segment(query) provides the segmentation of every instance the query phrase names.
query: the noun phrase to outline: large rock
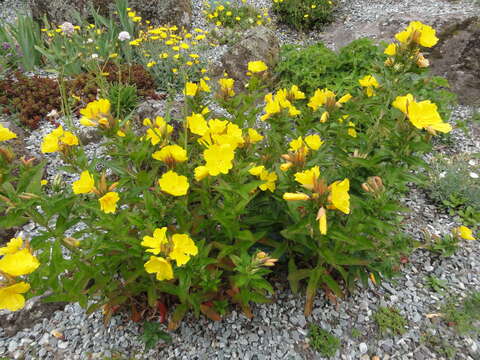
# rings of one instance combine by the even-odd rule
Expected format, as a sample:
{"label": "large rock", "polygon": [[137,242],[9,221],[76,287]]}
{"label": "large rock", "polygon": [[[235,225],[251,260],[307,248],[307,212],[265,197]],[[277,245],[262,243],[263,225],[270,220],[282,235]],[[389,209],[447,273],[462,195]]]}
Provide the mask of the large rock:
{"label": "large rock", "polygon": [[453,91],[458,95],[458,99],[460,103],[470,105],[480,105],[480,17],[471,17],[466,19],[462,19],[450,18],[448,22],[441,27],[438,36],[440,39],[439,43],[434,47],[430,55],[433,73],[446,77],[449,81]]}
{"label": "large rock", "polygon": [[236,80],[238,86],[247,82],[247,70],[248,62],[260,60],[266,63],[269,68],[272,70],[279,60],[279,53],[280,49],[279,42],[274,32],[263,26],[259,26],[246,31],[243,37],[243,40],[236,44],[230,49],[226,51],[220,60],[221,66],[214,70],[215,75],[220,76],[225,72],[232,78]]}
{"label": "large rock", "polygon": [[[74,22],[73,14],[76,10],[85,17],[89,17],[89,3],[102,14],[107,15],[113,11],[115,6],[115,0],[29,0],[30,8],[34,19],[41,20],[45,14],[49,20],[56,24],[60,24],[66,21]],[[189,28],[192,20],[192,5],[191,0],[130,0],[128,5],[146,20],[150,20],[154,24],[160,25],[169,24]]]}

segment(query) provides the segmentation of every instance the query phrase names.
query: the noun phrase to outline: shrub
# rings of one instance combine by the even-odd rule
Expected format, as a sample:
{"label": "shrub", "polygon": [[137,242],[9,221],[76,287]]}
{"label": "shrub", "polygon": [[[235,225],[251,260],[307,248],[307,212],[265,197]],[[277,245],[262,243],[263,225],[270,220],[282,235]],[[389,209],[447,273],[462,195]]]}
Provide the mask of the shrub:
{"label": "shrub", "polygon": [[379,330],[382,335],[388,334],[395,335],[403,335],[406,331],[406,327],[408,323],[406,319],[402,316],[396,308],[388,307],[380,307],[374,315],[375,322],[377,323]]}
{"label": "shrub", "polygon": [[334,356],[337,351],[340,347],[340,340],[325,330],[320,328],[317,325],[311,324],[309,326],[309,336],[311,340],[310,342],[311,346],[323,356],[328,357]]}
{"label": "shrub", "polygon": [[309,30],[314,29],[329,23],[333,20],[333,13],[335,6],[335,0],[273,0],[272,9],[277,15],[280,21],[298,30]]}
{"label": "shrub", "polygon": [[[91,158],[85,152],[72,126],[59,127],[44,137],[40,151],[61,157],[65,165],[64,170],[76,176],[72,185],[57,177],[41,187],[45,164],[17,160],[7,146],[1,150],[0,209],[8,214],[0,219],[0,227],[19,226],[31,219],[45,230],[30,240],[41,265],[30,277],[35,294],[53,290],[49,300],[77,301],[90,312],[103,306],[107,319],[122,305],[131,309],[133,318],[137,320],[145,308],[172,309],[169,326],[174,329],[189,310],[218,321],[229,304],[237,304],[247,316],[252,316],[250,304],[270,302],[273,289],[267,277],[275,265],[282,262],[288,269],[288,279],[294,292],[306,287],[305,314],[310,315],[317,290],[322,287],[333,297],[342,297],[354,288],[357,281],[381,280],[394,274],[402,257],[411,251],[410,241],[401,233],[398,198],[407,188],[407,183],[418,181],[412,170],[425,164],[421,157],[431,149],[430,139],[439,133],[448,133],[452,127],[440,117],[442,108],[428,101],[430,79],[425,72],[412,74],[410,65],[398,69],[388,65],[358,79],[358,85],[348,93],[344,90],[317,89],[308,97],[296,85],[268,94],[264,82],[270,70],[261,60],[247,64],[252,76],[244,93],[235,94],[233,79],[187,81],[183,89],[184,104],[178,116],[143,120],[143,127],[134,126],[128,119],[115,117],[109,99],[95,100],[79,111],[81,126],[94,127],[107,139],[101,146],[108,156]],[[402,44],[414,54],[420,50],[415,38],[404,40]],[[229,115],[221,117],[208,109],[221,106]],[[1,140],[8,141],[13,135],[0,128]]]}
{"label": "shrub", "polygon": [[260,13],[256,8],[248,5],[235,5],[228,1],[224,2],[214,1],[212,5],[207,2],[205,14],[207,20],[219,27],[236,28],[246,29],[256,25],[260,25],[271,22],[267,12]]}

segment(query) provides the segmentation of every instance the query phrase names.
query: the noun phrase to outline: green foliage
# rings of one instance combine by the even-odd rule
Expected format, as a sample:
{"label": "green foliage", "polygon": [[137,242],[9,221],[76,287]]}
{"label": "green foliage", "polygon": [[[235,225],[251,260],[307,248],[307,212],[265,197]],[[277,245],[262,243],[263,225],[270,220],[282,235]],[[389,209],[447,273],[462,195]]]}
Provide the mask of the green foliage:
{"label": "green foliage", "polygon": [[310,344],[312,348],[318,352],[323,356],[328,357],[333,357],[339,349],[341,343],[339,339],[325,330],[314,324],[309,324],[309,330]]}
{"label": "green foliage", "polygon": [[255,7],[248,5],[237,4],[230,2],[225,2],[213,1],[212,4],[206,3],[207,12],[205,14],[207,20],[219,27],[247,29],[253,26],[260,25],[269,22],[268,13],[262,14]]}
{"label": "green foliage", "polygon": [[298,30],[305,31],[317,28],[329,23],[333,20],[333,12],[335,8],[335,0],[272,0],[272,10],[278,17],[280,22],[284,23]]}
{"label": "green foliage", "polygon": [[426,248],[431,251],[444,257],[449,257],[453,255],[458,251],[459,247],[460,239],[453,234],[448,234],[441,236],[432,235],[424,232],[425,238]]}
{"label": "green foliage", "polygon": [[129,116],[138,104],[139,100],[136,87],[131,85],[124,85],[120,83],[112,85],[109,89],[108,99],[112,105],[113,113],[115,117],[122,118]]}
{"label": "green foliage", "polygon": [[154,348],[161,340],[165,342],[169,343],[173,340],[170,335],[161,329],[159,322],[145,322],[143,325],[143,333],[140,338],[145,345],[145,350],[147,351]]}
{"label": "green foliage", "polygon": [[466,224],[476,226],[480,218],[480,175],[479,154],[471,155],[459,155],[447,158],[443,157],[434,158],[429,173],[429,181],[425,184],[430,196],[449,210],[450,214],[460,216]]}
{"label": "green foliage", "polygon": [[402,316],[396,308],[390,307],[380,307],[374,315],[374,319],[378,327],[381,334],[384,335],[388,334],[395,335],[403,335],[406,331],[406,327],[408,324],[407,320]]}
{"label": "green foliage", "polygon": [[36,67],[42,64],[41,54],[35,49],[42,44],[39,25],[29,16],[18,16],[15,23],[0,24],[0,42],[2,42],[2,49],[0,49],[0,55],[2,55],[2,62],[4,66],[10,66],[21,65],[23,71],[32,71]]}
{"label": "green foliage", "polygon": [[427,333],[421,335],[419,341],[432,351],[436,353],[449,359],[454,359],[457,352],[454,346],[452,346],[450,340],[427,332]]}
{"label": "green foliage", "polygon": [[426,284],[437,293],[444,294],[448,284],[447,280],[442,280],[432,275],[427,277],[427,280]]}
{"label": "green foliage", "polygon": [[342,90],[348,92],[353,88],[358,86],[358,79],[373,72],[378,63],[382,62],[384,57],[378,48],[370,39],[365,38],[354,41],[340,50],[338,54],[327,48],[324,44],[320,43],[306,47],[299,47],[295,45],[284,45],[281,50],[280,57],[280,61],[275,69],[279,83],[279,87],[287,87],[295,84],[311,96],[316,88],[328,88],[334,91]]}
{"label": "green foliage", "polygon": [[358,329],[356,328],[352,328],[351,333],[352,338],[357,339],[361,337],[362,336],[362,332]]}
{"label": "green foliage", "polygon": [[474,333],[478,333],[480,328],[480,292],[476,291],[470,293],[461,301],[453,298],[448,301],[442,306],[441,311],[444,315],[444,320],[449,324],[454,326],[457,331],[461,334]]}

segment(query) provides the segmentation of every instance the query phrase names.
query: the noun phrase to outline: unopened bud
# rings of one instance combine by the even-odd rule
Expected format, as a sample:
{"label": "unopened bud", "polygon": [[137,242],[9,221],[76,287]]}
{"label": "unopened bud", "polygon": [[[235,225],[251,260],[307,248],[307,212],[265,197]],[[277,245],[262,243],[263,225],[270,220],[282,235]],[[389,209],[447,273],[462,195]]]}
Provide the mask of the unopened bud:
{"label": "unopened bud", "polygon": [[11,163],[14,159],[15,155],[10,149],[4,147],[0,147],[0,156],[2,156],[7,163]]}
{"label": "unopened bud", "polygon": [[416,64],[421,68],[425,68],[429,67],[430,64],[428,59],[427,59],[421,54],[419,54],[418,58],[417,56]]}
{"label": "unopened bud", "polygon": [[63,241],[66,245],[71,247],[78,248],[80,244],[80,241],[72,237],[67,237],[63,239]]}

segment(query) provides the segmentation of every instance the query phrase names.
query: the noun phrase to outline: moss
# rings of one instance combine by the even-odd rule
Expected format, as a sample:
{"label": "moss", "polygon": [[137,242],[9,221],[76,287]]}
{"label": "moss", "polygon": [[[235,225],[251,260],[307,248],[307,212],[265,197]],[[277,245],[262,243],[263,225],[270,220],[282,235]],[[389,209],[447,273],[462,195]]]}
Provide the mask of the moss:
{"label": "moss", "polygon": [[326,357],[330,357],[335,355],[340,346],[340,340],[325,330],[314,324],[309,324],[309,331],[310,343],[313,349],[314,349],[322,355]]}
{"label": "moss", "polygon": [[390,307],[380,307],[374,315],[374,319],[378,326],[380,333],[383,335],[387,334],[398,335],[404,334],[406,331],[406,327],[408,323],[406,319],[402,316],[396,308]]}

